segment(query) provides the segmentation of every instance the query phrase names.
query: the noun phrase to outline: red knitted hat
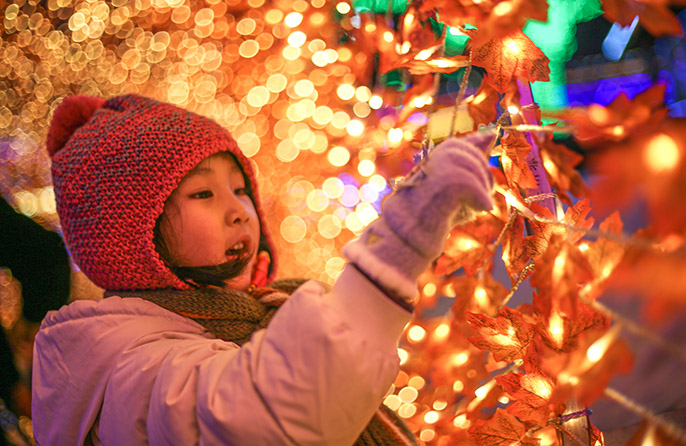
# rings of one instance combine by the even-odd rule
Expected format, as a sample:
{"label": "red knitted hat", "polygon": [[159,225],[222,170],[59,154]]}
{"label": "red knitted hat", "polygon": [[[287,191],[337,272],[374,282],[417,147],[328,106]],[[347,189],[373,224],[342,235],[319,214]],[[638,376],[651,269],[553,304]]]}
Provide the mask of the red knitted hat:
{"label": "red knitted hat", "polygon": [[153,244],[153,233],[156,221],[163,211],[164,203],[185,175],[206,157],[226,150],[236,158],[252,188],[255,207],[260,218],[262,243],[269,248],[271,259],[270,280],[276,272],[275,253],[264,220],[257,193],[257,184],[251,163],[242,153],[228,131],[213,121],[175,106],[137,95],[126,95],[105,100],[86,96],[76,96],[65,99],[56,109],[48,132],[47,148],[52,158],[52,171],[58,212],[67,245],[76,263],[95,284],[108,290],[134,290],[171,288],[188,289],[188,285],[172,273],[164,264]]}

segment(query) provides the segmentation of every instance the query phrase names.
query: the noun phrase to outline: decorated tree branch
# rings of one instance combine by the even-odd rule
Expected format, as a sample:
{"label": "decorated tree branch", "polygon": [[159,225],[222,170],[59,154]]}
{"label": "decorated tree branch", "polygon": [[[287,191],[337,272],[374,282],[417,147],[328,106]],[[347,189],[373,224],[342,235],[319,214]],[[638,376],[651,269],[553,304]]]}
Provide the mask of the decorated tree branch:
{"label": "decorated tree branch", "polygon": [[[539,0],[366,0],[329,2],[322,0],[115,0],[15,0],[2,5],[0,52],[0,190],[19,210],[49,226],[58,227],[49,178],[49,163],[41,147],[49,116],[65,96],[76,94],[107,96],[125,93],[142,93],[212,117],[232,132],[245,154],[257,161],[263,201],[279,224],[273,232],[282,255],[294,261],[280,268],[285,277],[306,269],[323,281],[333,282],[345,263],[338,250],[378,216],[383,196],[443,139],[490,126],[498,131],[491,148],[496,207],[450,233],[443,256],[421,278],[417,316],[408,327],[399,352],[403,367],[386,399],[426,445],[603,445],[603,434],[587,420],[587,408],[600,397],[609,398],[646,419],[631,444],[686,444],[685,430],[610,387],[611,378],[632,369],[633,355],[624,335],[629,332],[658,346],[677,361],[686,362],[685,347],[662,339],[644,321],[628,320],[603,304],[607,293],[637,293],[648,321],[662,321],[686,306],[686,125],[666,115],[665,86],[658,83],[632,98],[621,93],[610,105],[540,110],[535,87],[560,74],[541,42],[535,43],[523,29],[529,20],[544,21],[558,2]],[[684,32],[669,6],[684,6],[684,0],[604,0],[597,11],[585,1],[569,1],[568,26],[599,14],[624,26],[635,20],[655,37]],[[638,202],[645,208],[647,224],[639,232],[627,233],[617,208]],[[526,282],[535,290],[524,305],[512,305],[514,293]],[[572,137],[584,150],[576,152],[558,141],[561,134]],[[448,298],[451,310],[437,318],[426,316]],[[5,306],[11,285],[1,285],[2,309],[18,305],[17,298]],[[589,187],[578,169],[582,164],[597,177]],[[0,314],[4,326],[12,326],[15,309]],[[494,278],[496,265],[504,265],[505,281]],[[607,215],[597,223],[592,215]]]}

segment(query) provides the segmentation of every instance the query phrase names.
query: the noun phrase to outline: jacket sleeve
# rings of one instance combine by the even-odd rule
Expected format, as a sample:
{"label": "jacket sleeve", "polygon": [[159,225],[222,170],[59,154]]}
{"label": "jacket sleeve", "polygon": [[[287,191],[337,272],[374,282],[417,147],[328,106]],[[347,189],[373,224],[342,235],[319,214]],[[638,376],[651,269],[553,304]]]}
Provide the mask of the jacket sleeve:
{"label": "jacket sleeve", "polygon": [[128,386],[145,398],[143,388],[150,388],[147,428],[150,445],[191,444],[213,444],[260,445],[292,444],[305,445],[351,445],[371,418],[398,371],[397,339],[411,314],[398,306],[349,265],[328,295],[317,282],[307,282],[296,291],[277,313],[266,330],[259,331],[241,348],[219,340],[199,340],[161,339],[130,349],[122,355],[121,362],[126,363],[128,358],[149,358],[161,349],[167,352],[153,368],[149,362],[147,368],[157,372],[148,376],[144,373],[136,379],[149,382],[132,383],[132,367],[123,367],[113,372],[110,387],[121,388],[117,381],[128,382]]}

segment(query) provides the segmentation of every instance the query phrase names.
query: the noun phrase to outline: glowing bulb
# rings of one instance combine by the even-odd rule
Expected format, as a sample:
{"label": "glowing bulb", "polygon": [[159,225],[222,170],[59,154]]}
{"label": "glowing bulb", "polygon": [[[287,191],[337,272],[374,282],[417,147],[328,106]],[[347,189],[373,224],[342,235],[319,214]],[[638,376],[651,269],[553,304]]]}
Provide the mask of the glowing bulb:
{"label": "glowing bulb", "polygon": [[619,325],[615,325],[606,333],[597,340],[587,349],[586,356],[589,361],[593,362],[597,362],[604,356],[608,349],[611,344],[618,335],[619,334],[620,326]]}
{"label": "glowing bulb", "polygon": [[512,115],[515,115],[519,113],[519,108],[513,105],[511,105],[507,107],[508,112]]}
{"label": "glowing bulb", "polygon": [[343,84],[339,86],[337,90],[337,94],[341,99],[345,100],[349,100],[353,98],[355,94],[355,87],[349,84]]}
{"label": "glowing bulb", "polygon": [[[364,131],[364,124],[360,121],[355,119],[350,121],[347,125],[346,128],[347,133],[352,136],[361,136]],[[370,174],[364,176],[368,176],[373,173],[373,169]],[[373,164],[374,163],[370,161]],[[365,160],[368,161],[370,160]]]}
{"label": "glowing bulb", "polygon": [[409,353],[405,350],[401,348],[397,348],[398,356],[400,361],[400,365],[402,365],[407,361],[409,357]]}
{"label": "glowing bulb", "polygon": [[453,384],[453,391],[458,392],[458,393],[464,390],[464,385],[462,381],[460,380],[456,380]]}
{"label": "glowing bulb", "polygon": [[470,424],[470,422],[467,418],[466,414],[462,414],[454,418],[453,423],[456,427],[464,429],[468,428]]}
{"label": "glowing bulb", "polygon": [[468,360],[469,359],[469,355],[463,351],[452,356],[451,363],[452,361],[453,365],[458,366],[458,367],[465,364]]}
{"label": "glowing bulb", "polygon": [[510,40],[507,44],[508,49],[514,53],[518,53],[519,52],[519,48],[517,44],[517,43],[512,40]]}
{"label": "glowing bulb", "polygon": [[558,312],[554,311],[550,314],[549,323],[549,331],[553,340],[558,347],[562,345],[564,340],[563,336],[564,330],[564,323]]}
{"label": "glowing bulb", "polygon": [[434,52],[436,50],[433,48],[429,48],[431,49],[426,49],[419,52],[414,58],[416,60],[425,60],[429,58]]}
{"label": "glowing bulb", "polygon": [[475,396],[480,399],[482,399],[486,397],[490,390],[494,387],[495,381],[490,381],[475,390]]}
{"label": "glowing bulb", "polygon": [[588,251],[589,247],[588,243],[584,242],[578,246],[579,251],[583,253],[584,252]]}
{"label": "glowing bulb", "polygon": [[436,294],[437,289],[436,285],[432,283],[427,283],[423,288],[423,294],[427,296],[427,297],[431,297]]}
{"label": "glowing bulb", "polygon": [[408,380],[408,386],[412,387],[418,390],[422,389],[425,386],[426,382],[421,376],[414,376]]}
{"label": "glowing bulb", "polygon": [[349,3],[343,2],[339,2],[336,6],[336,10],[341,14],[346,14],[350,12],[351,11],[351,7]]}
{"label": "glowing bulb", "polygon": [[422,327],[417,325],[413,325],[409,330],[408,332],[408,336],[409,340],[415,342],[419,342],[425,338],[426,332]]}
{"label": "glowing bulb", "polygon": [[343,166],[349,162],[350,156],[350,152],[345,148],[341,146],[336,146],[330,150],[327,157],[329,162],[334,166],[339,167]]}
{"label": "glowing bulb", "polygon": [[437,327],[434,332],[434,337],[441,340],[446,338],[450,333],[450,327],[447,323],[443,323],[438,326]]}
{"label": "glowing bulb", "polygon": [[398,392],[398,396],[403,403],[411,403],[415,401],[418,396],[418,390],[413,387],[407,386],[402,389]]}
{"label": "glowing bulb", "polygon": [[674,169],[678,164],[681,157],[681,153],[677,144],[672,137],[662,133],[653,137],[647,144],[643,152],[643,159],[649,169],[655,173],[663,173]]}
{"label": "glowing bulb", "polygon": [[388,131],[388,139],[391,144],[396,144],[402,141],[403,137],[403,133],[402,129],[398,128],[393,128]]}
{"label": "glowing bulb", "polygon": [[389,31],[385,31],[383,34],[383,40],[389,43],[393,41],[394,39],[393,33],[392,33]]}
{"label": "glowing bulb", "polygon": [[382,107],[383,105],[383,100],[380,96],[376,95],[373,95],[369,100],[369,105],[372,109],[376,110]]}
{"label": "glowing bulb", "polygon": [[293,28],[297,26],[301,23],[303,19],[303,15],[297,12],[291,12],[285,17],[284,22],[288,27]]}
{"label": "glowing bulb", "polygon": [[488,295],[486,290],[483,287],[479,286],[475,286],[474,296],[478,305],[482,307],[487,306],[489,303]]}
{"label": "glowing bulb", "polygon": [[445,409],[447,406],[448,405],[446,401],[440,400],[435,400],[432,406],[434,410],[438,410],[439,411]]}
{"label": "glowing bulb", "polygon": [[425,414],[424,419],[424,421],[428,424],[432,424],[438,421],[439,417],[439,414],[435,411],[429,411]]}

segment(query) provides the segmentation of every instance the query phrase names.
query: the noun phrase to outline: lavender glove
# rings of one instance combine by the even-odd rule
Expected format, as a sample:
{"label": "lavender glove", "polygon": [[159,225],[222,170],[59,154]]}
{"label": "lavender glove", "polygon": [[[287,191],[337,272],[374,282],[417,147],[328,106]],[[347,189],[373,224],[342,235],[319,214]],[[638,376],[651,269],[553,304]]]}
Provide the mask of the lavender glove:
{"label": "lavender glove", "polygon": [[412,300],[417,294],[416,280],[442,252],[447,235],[453,227],[473,219],[478,211],[493,209],[491,194],[493,181],[484,151],[488,148],[496,134],[491,130],[485,130],[460,138],[451,138],[436,146],[427,159],[416,171],[402,182],[397,190],[382,202],[382,216],[367,227],[359,238],[347,244],[343,249],[343,254],[367,276],[391,296],[405,300]]}

